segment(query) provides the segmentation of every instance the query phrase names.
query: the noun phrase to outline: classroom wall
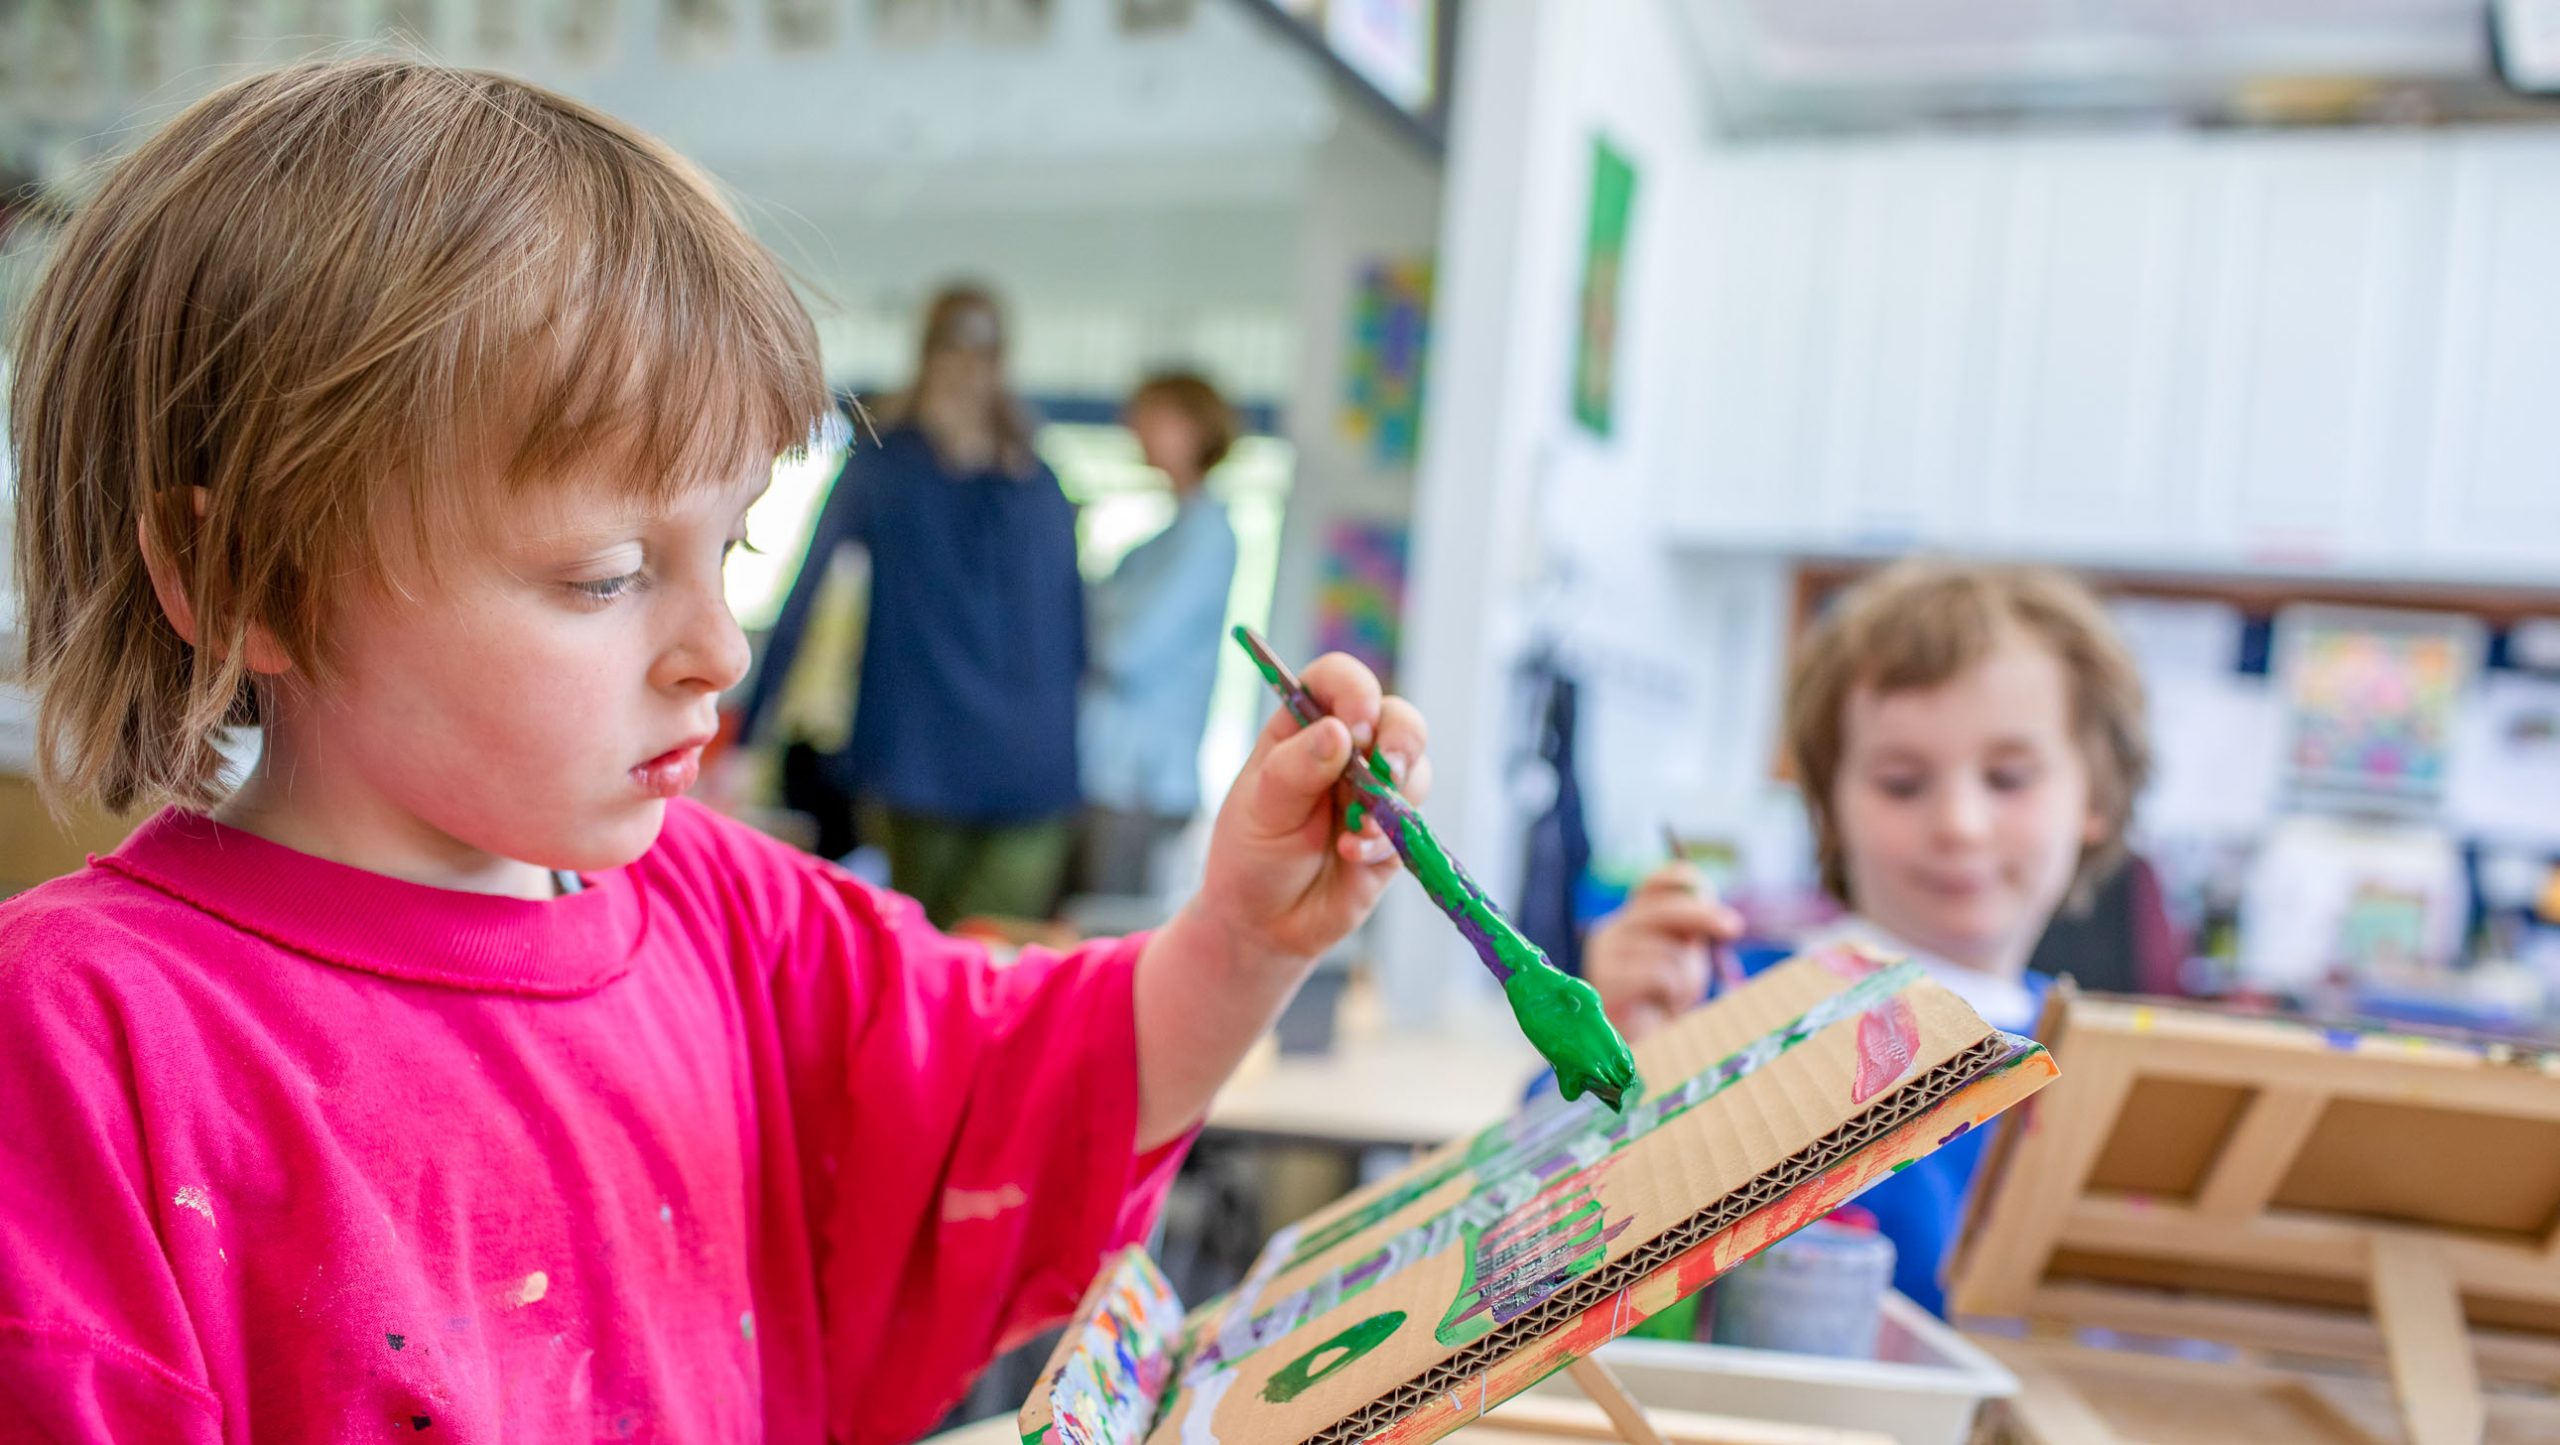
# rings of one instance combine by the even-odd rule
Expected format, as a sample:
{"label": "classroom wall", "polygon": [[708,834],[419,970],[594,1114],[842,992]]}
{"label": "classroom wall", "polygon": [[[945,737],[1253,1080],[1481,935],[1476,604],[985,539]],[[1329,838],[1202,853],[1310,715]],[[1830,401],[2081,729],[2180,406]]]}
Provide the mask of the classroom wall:
{"label": "classroom wall", "polygon": [[[2560,582],[2560,490],[2548,483],[2560,389],[2560,281],[2547,246],[2560,208],[2560,128],[2295,133],[2109,131],[1722,142],[1698,101],[1669,6],[1637,0],[1541,8],[1493,2],[1471,10],[1453,149],[1434,395],[1420,488],[1409,687],[1431,714],[1444,775],[1432,814],[1499,898],[1516,898],[1526,806],[1510,763],[1532,738],[1508,691],[1514,663],[1543,640],[1555,642],[1587,685],[1581,770],[1599,870],[1632,876],[1658,857],[1660,824],[1741,838],[1779,871],[1804,850],[1801,809],[1771,776],[1796,557],[1884,557],[1923,548],[2199,576],[2458,581],[2548,590]],[[1620,426],[1602,439],[1577,427],[1567,405],[1593,134],[1604,130],[1640,172],[1619,339]],[[1409,969],[1408,1012],[1427,1013],[1449,947],[1410,899],[1389,916],[1389,963]]]}
{"label": "classroom wall", "polygon": [[[1550,619],[1555,640],[1592,663],[1591,744],[1612,747],[1674,731],[1705,694],[1682,633],[1695,583],[1643,535],[1643,458],[1659,446],[1670,404],[1656,356],[1672,342],[1650,297],[1678,264],[1677,179],[1705,134],[1670,11],[1653,0],[1590,0],[1572,5],[1486,0],[1467,11],[1452,129],[1432,372],[1417,496],[1405,687],[1430,716],[1439,781],[1428,811],[1449,844],[1498,898],[1516,895],[1522,811],[1512,789],[1514,752],[1526,740],[1513,693],[1513,666]],[[1620,315],[1618,417],[1607,439],[1577,430],[1569,395],[1595,137],[1603,132],[1638,171]],[[1413,889],[1396,889],[1381,914],[1379,960],[1387,1001],[1399,1017],[1425,1023],[1458,991],[1485,986],[1464,946]],[[1631,820],[1647,810],[1614,790],[1606,804],[1615,820]]]}
{"label": "classroom wall", "polygon": [[1313,651],[1314,599],[1329,530],[1338,520],[1404,521],[1413,509],[1414,468],[1380,459],[1372,445],[1345,426],[1359,274],[1369,264],[1432,257],[1439,240],[1443,197],[1440,161],[1360,108],[1347,106],[1309,163],[1304,198],[1291,231],[1297,352],[1283,429],[1295,449],[1297,469],[1286,526],[1274,611],[1274,642],[1287,656],[1306,657]]}

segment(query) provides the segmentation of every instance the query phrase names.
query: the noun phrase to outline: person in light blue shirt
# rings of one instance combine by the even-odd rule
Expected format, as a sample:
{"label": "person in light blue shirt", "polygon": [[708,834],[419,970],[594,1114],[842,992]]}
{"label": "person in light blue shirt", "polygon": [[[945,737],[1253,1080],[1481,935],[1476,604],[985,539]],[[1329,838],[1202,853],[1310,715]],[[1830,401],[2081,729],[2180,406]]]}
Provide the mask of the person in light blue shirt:
{"label": "person in light blue shirt", "polygon": [[1170,525],[1134,549],[1089,591],[1087,669],[1079,708],[1080,770],[1086,809],[1076,886],[1085,893],[1131,896],[1153,893],[1152,860],[1199,809],[1199,754],[1213,690],[1238,547],[1225,505],[1206,493],[1206,476],[1224,459],[1239,430],[1233,411],[1209,382],[1188,372],[1151,377],[1134,392],[1123,414],[1148,463],[1168,477],[1177,507]]}

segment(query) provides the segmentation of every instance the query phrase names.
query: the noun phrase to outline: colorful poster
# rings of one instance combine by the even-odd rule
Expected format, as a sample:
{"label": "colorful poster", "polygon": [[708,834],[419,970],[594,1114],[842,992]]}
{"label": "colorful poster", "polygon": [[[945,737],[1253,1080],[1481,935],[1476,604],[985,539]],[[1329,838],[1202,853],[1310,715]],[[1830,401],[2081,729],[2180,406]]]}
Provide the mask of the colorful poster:
{"label": "colorful poster", "polygon": [[2474,619],[2457,615],[2319,607],[2288,609],[2279,620],[2279,675],[2289,709],[2285,765],[2291,793],[2302,799],[2338,798],[2352,808],[2384,804],[2430,810],[2445,798],[2458,704],[2484,648],[2482,630]]}
{"label": "colorful poster", "polygon": [[1119,26],[1124,32],[1137,33],[1179,30],[1191,24],[1196,0],[1119,0]]}
{"label": "colorful poster", "polygon": [[1573,415],[1592,433],[1606,438],[1612,432],[1622,278],[1636,179],[1632,162],[1601,137],[1595,139],[1588,229],[1581,286],[1572,397]]}
{"label": "colorful poster", "polygon": [[1336,520],[1328,530],[1317,595],[1315,641],[1317,652],[1340,651],[1360,659],[1392,689],[1398,650],[1407,568],[1409,528],[1402,522]]}
{"label": "colorful poster", "polygon": [[1345,431],[1353,440],[1367,442],[1377,463],[1388,466],[1412,466],[1418,453],[1433,276],[1429,259],[1372,262],[1362,268],[1354,298],[1344,418]]}

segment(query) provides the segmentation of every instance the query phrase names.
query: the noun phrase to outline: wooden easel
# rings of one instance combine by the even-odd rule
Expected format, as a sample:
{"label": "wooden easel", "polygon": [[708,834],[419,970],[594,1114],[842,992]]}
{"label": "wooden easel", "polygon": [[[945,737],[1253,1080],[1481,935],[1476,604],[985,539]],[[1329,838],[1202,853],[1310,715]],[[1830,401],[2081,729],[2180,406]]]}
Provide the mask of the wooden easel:
{"label": "wooden easel", "polygon": [[[2400,1429],[2414,1445],[2479,1445],[2490,1417],[2482,1376],[2560,1382],[2560,1175],[2540,1165],[2541,1146],[2560,1139],[2560,1061],[2537,1052],[2058,993],[2043,1028],[2065,1074],[2001,1140],[1975,1208],[1952,1299],[1960,1315],[2026,1320],[2026,1340],[1983,1340],[2026,1381],[2032,1436],[2051,1445],[2120,1440],[2068,1380],[2091,1352],[2052,1342],[2057,1333],[2084,1326],[2227,1343],[2280,1358],[2347,1360],[2385,1367]],[[2475,1313],[2518,1328],[2485,1329]]]}
{"label": "wooden easel", "polygon": [[1588,1356],[1568,1366],[1567,1375],[1599,1411],[1599,1417],[1569,1401],[1551,1401],[1534,1395],[1517,1397],[1455,1438],[1501,1445],[1534,1440],[1539,1445],[1558,1445],[1570,1441],[1621,1442],[1625,1445],[1891,1445],[1890,1439],[1870,1432],[1669,1411],[1651,1411],[1633,1398],[1606,1364]]}
{"label": "wooden easel", "polygon": [[1595,1356],[1574,1360],[1568,1368],[1569,1376],[1588,1398],[1602,1410],[1626,1445],[1669,1445],[1664,1436],[1654,1428],[1643,1407],[1628,1394],[1613,1372]]}

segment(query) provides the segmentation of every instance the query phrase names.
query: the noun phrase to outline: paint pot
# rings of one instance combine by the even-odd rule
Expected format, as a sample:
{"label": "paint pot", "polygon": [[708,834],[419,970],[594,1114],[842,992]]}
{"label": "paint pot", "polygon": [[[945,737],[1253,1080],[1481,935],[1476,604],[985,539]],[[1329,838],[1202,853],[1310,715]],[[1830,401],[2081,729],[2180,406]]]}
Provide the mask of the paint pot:
{"label": "paint pot", "polygon": [[1718,1344],[1841,1358],[1874,1358],[1880,1324],[1882,1299],[1892,1277],[1896,1254],[1892,1242],[1875,1232],[1821,1220],[1790,1236],[1734,1270],[1714,1287],[1711,1339]]}

